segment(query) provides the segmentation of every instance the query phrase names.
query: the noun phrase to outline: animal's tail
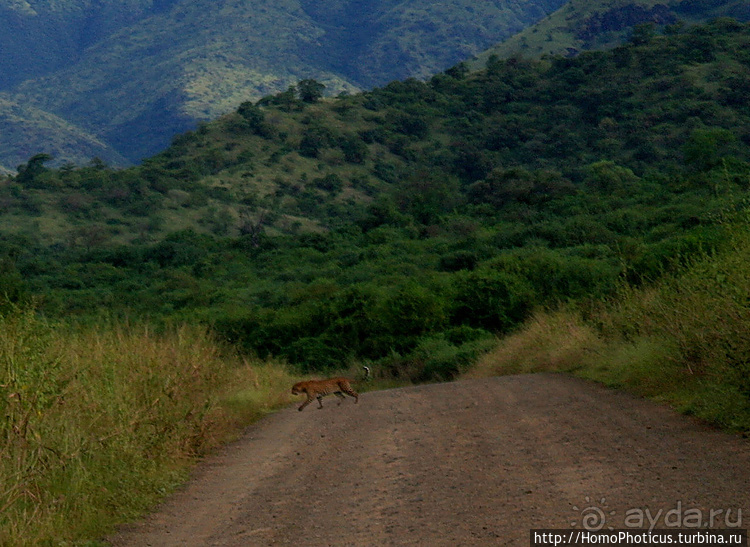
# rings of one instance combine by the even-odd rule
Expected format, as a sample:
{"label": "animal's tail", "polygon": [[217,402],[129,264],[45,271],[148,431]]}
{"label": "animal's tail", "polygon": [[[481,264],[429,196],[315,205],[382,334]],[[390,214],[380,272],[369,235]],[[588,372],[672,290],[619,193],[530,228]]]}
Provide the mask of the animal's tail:
{"label": "animal's tail", "polygon": [[369,367],[365,366],[363,366],[363,368],[365,372],[363,379],[363,381],[370,381],[371,377],[371,372]]}

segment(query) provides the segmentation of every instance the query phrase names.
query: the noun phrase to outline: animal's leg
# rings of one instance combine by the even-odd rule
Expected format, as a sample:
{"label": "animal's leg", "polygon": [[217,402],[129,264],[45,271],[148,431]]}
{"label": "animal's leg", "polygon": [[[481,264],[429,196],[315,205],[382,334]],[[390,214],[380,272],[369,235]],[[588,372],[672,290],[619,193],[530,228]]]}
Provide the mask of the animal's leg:
{"label": "animal's leg", "polygon": [[334,393],[339,399],[338,405],[340,405],[345,398],[343,394],[339,391],[334,392]]}
{"label": "animal's leg", "polygon": [[343,391],[347,394],[354,398],[355,398],[355,403],[359,402],[358,401],[358,393],[352,389],[350,388],[348,389],[344,389]]}
{"label": "animal's leg", "polygon": [[317,395],[317,399],[319,403],[319,409],[321,409],[323,408],[322,401],[322,395]]}
{"label": "animal's leg", "polygon": [[307,400],[297,409],[300,411],[301,411],[308,405],[312,402],[313,398],[309,393]]}

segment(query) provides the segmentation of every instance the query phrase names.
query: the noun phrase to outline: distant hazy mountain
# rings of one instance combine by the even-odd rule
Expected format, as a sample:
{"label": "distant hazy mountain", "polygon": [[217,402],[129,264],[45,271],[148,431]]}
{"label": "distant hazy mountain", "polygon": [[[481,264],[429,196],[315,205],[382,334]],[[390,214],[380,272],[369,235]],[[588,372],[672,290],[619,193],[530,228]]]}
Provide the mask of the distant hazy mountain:
{"label": "distant hazy mountain", "polygon": [[[314,78],[324,83],[329,93],[365,88],[408,77],[426,77],[473,56],[516,33],[560,7],[565,0],[455,0],[444,2],[429,0],[119,0],[0,0],[0,85],[18,105],[46,112],[110,148],[104,155],[136,161],[163,148],[175,134],[236,107],[241,102],[281,91],[303,78]],[[24,150],[50,153],[52,141],[59,140],[59,129],[54,123],[44,132],[36,115],[34,137]],[[22,118],[6,124],[8,103],[0,103],[0,132],[6,140],[29,140]],[[58,159],[79,159],[83,151],[75,141],[66,150],[55,148]],[[18,154],[2,154],[0,164],[13,165]]]}
{"label": "distant hazy mountain", "polygon": [[113,150],[109,145],[93,135],[57,116],[28,105],[23,105],[0,93],[0,159],[0,172],[6,171],[15,172],[16,167],[41,151],[77,164],[86,164],[91,158],[98,157],[108,163],[115,165],[126,163],[126,159]]}
{"label": "distant hazy mountain", "polygon": [[165,1],[137,0],[0,0],[0,91],[29,78],[39,76],[77,62],[87,47],[106,37],[119,28],[136,22],[173,4],[174,0]]}

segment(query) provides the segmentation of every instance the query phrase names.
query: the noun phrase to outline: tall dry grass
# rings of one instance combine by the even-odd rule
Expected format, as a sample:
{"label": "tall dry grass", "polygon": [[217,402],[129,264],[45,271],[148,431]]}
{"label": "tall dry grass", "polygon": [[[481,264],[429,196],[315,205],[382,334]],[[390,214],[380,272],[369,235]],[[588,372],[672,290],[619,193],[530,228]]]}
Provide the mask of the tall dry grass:
{"label": "tall dry grass", "polygon": [[217,343],[204,328],[182,326],[158,334],[145,325],[78,328],[47,324],[31,310],[16,310],[0,318],[0,545],[61,544],[99,536],[116,523],[138,515],[183,478],[189,461],[234,434],[242,424],[274,407],[288,402],[288,387],[293,380],[283,366],[244,361]]}
{"label": "tall dry grass", "polygon": [[584,323],[578,315],[566,310],[538,312],[527,321],[520,330],[503,338],[495,349],[481,357],[477,362],[464,376],[469,377],[477,377],[535,372],[570,372],[582,367],[591,356],[601,352],[603,343],[593,327]]}
{"label": "tall dry grass", "polygon": [[519,330],[501,341],[496,349],[481,359],[469,374],[475,376],[544,371],[557,371],[570,373],[668,402],[683,412],[695,415],[730,430],[750,432],[750,273],[750,230],[744,225],[731,227],[730,244],[720,252],[693,261],[680,272],[666,277],[650,287],[624,287],[610,299],[584,311],[574,306],[538,313]]}

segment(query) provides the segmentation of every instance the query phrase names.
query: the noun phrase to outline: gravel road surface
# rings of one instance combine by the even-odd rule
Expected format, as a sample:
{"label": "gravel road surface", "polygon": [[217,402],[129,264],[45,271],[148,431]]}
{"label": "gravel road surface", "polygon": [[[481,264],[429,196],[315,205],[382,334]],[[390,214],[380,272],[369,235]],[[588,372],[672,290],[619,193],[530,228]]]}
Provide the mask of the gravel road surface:
{"label": "gravel road surface", "polygon": [[350,397],[339,407],[335,398],[325,398],[322,411],[313,403],[300,413],[292,406],[249,427],[242,439],[211,456],[197,468],[191,481],[144,521],[126,527],[108,540],[115,546],[226,546],[529,545],[529,529],[548,528],[571,530],[598,527],[625,528],[642,521],[644,527],[694,526],[700,520],[715,527],[750,526],[750,442],[714,430],[655,403],[563,375],[539,374],[471,380],[364,393],[356,406]]}

